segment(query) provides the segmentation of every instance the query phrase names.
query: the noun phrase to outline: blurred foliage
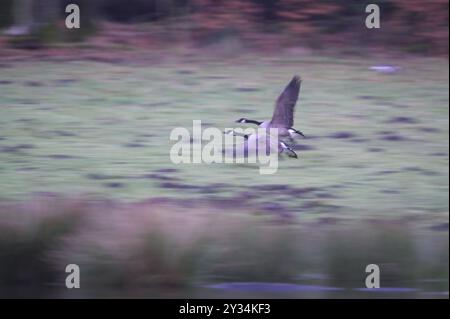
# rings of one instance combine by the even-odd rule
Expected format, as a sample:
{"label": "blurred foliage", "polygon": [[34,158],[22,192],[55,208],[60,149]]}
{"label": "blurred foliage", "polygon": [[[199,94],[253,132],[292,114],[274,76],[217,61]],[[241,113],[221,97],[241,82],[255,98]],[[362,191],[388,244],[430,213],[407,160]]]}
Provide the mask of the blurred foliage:
{"label": "blurred foliage", "polygon": [[59,271],[53,271],[48,253],[52,249],[59,246],[63,237],[71,233],[77,226],[83,209],[78,203],[58,200],[60,199],[47,198],[44,202],[25,204],[13,207],[8,204],[0,206],[0,295],[5,288],[20,285],[36,287],[58,278]]}
{"label": "blurred foliage", "polygon": [[12,15],[13,1],[15,0],[4,0],[0,1],[0,28],[2,28],[11,25],[13,22],[13,13]]}
{"label": "blurred foliage", "polygon": [[[323,47],[323,42],[328,46],[344,43],[356,46],[382,45],[402,48],[407,52],[444,54],[448,52],[448,0],[435,0],[424,2],[417,0],[380,0],[376,1],[366,0],[254,0],[250,1],[238,0],[111,0],[73,0],[46,1],[47,5],[34,6],[34,15],[38,17],[40,12],[46,11],[45,7],[58,5],[59,19],[64,19],[65,13],[63,9],[68,3],[77,3],[80,7],[83,28],[88,30],[81,32],[72,30],[75,35],[60,37],[59,40],[82,40],[94,30],[93,23],[97,17],[118,22],[127,23],[164,21],[173,22],[178,18],[190,32],[185,34],[201,42],[211,43],[214,38],[221,42],[222,34],[237,36],[246,40],[265,33],[276,33],[279,37],[292,45]],[[369,30],[365,27],[364,22],[366,16],[365,7],[370,3],[379,4],[381,11],[381,29]],[[4,0],[0,5],[0,27],[10,25],[13,20],[12,0]]]}
{"label": "blurred foliage", "polygon": [[127,22],[154,21],[178,15],[182,13],[185,13],[188,8],[190,1],[188,0],[131,0],[127,1],[119,0],[111,0],[109,1],[98,1],[99,5],[100,13],[109,19],[120,22]]}
{"label": "blurred foliage", "polygon": [[[215,283],[287,283],[339,287],[343,291],[330,296],[362,296],[351,289],[364,287],[366,264],[377,263],[382,269],[382,287],[413,287],[418,289],[418,296],[424,296],[429,292],[448,291],[448,233],[425,232],[405,220],[369,220],[332,226],[308,222],[286,224],[276,217],[262,216],[250,208],[229,210],[224,208],[198,203],[188,207],[179,203],[151,201],[127,204],[90,198],[67,199],[50,196],[39,196],[28,202],[0,202],[0,295],[11,297],[14,292],[20,297],[45,296],[45,289],[52,289],[57,297],[69,292],[64,287],[65,265],[75,263],[81,268],[84,289],[80,290],[81,296],[105,297],[108,290],[124,297],[146,288],[145,297],[161,297],[168,291],[175,293],[186,293],[186,289],[197,290]],[[277,291],[295,298],[295,291]],[[262,292],[254,291],[252,296],[263,296]]]}
{"label": "blurred foliage", "polygon": [[[291,39],[302,39],[302,44],[314,42],[320,36],[333,36],[324,38],[327,45],[338,43],[343,39],[348,42],[358,45],[366,46],[373,44],[400,46],[411,52],[422,52],[427,53],[434,50],[438,53],[444,53],[448,51],[448,0],[435,0],[428,2],[402,0],[398,1],[386,0],[375,1],[343,0],[255,0],[251,2],[236,0],[221,2],[210,0],[191,0],[196,9],[193,17],[201,31],[206,33],[231,24],[243,32],[253,32],[267,26],[267,24],[280,26],[275,29],[282,34],[287,33]],[[368,30],[363,23],[366,16],[365,7],[371,3],[377,3],[381,10],[381,30]],[[341,38],[333,40],[334,35]]]}

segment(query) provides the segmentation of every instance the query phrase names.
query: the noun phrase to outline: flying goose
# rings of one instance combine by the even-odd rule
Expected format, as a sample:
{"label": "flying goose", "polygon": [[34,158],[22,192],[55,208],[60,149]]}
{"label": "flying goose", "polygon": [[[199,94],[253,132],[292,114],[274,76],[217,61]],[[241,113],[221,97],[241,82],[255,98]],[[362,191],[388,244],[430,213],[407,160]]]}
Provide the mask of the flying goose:
{"label": "flying goose", "polygon": [[271,121],[259,121],[242,118],[236,121],[238,123],[251,123],[263,128],[277,128],[279,137],[289,137],[291,139],[300,135],[304,137],[303,133],[293,128],[293,123],[294,111],[296,103],[297,102],[301,85],[301,80],[299,76],[294,76],[279,97],[278,97],[273,115]]}
{"label": "flying goose", "polygon": [[249,134],[244,134],[236,132],[231,130],[225,133],[228,134],[232,134],[236,136],[242,136],[245,140],[243,147],[244,154],[249,152],[249,145],[256,147],[256,151],[259,152],[260,143],[263,138],[266,138],[266,154],[274,151],[280,153],[286,152],[289,157],[298,158],[298,156],[295,151],[282,141],[279,140],[275,146],[275,143],[269,134],[267,133],[260,134],[256,133],[248,135]]}

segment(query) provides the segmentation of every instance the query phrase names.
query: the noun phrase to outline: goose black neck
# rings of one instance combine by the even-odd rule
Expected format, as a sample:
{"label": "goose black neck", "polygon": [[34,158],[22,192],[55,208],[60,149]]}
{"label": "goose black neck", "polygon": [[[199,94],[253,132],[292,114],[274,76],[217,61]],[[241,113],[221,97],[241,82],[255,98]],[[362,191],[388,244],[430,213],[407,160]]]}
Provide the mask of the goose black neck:
{"label": "goose black neck", "polygon": [[262,122],[254,120],[248,119],[245,121],[248,123],[257,124],[255,125],[260,125]]}

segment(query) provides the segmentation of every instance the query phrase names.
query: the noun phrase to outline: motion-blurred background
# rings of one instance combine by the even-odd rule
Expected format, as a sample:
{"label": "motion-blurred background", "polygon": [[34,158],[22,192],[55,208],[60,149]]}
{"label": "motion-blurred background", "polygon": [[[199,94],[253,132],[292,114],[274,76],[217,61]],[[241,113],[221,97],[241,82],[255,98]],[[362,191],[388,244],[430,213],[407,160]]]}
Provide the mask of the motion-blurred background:
{"label": "motion-blurred background", "polygon": [[[1,0],[0,9],[0,297],[174,297],[371,298],[448,298],[449,242],[448,1],[385,0],[381,1],[333,0],[93,0],[87,1]],[[307,137],[295,142],[299,160],[283,159],[276,175],[260,175],[256,165],[206,164],[176,165],[169,160],[169,132],[176,127],[192,128],[192,120],[202,120],[204,127],[232,128],[241,116],[261,120],[270,118],[275,100],[294,73],[302,76],[303,82],[294,123]],[[377,264],[381,270],[381,289],[365,290],[366,265]],[[69,290],[65,286],[66,264],[79,264],[82,288]],[[67,30],[65,6],[70,3],[79,4],[81,28]],[[381,8],[380,29],[366,29],[367,4],[375,3]]]}

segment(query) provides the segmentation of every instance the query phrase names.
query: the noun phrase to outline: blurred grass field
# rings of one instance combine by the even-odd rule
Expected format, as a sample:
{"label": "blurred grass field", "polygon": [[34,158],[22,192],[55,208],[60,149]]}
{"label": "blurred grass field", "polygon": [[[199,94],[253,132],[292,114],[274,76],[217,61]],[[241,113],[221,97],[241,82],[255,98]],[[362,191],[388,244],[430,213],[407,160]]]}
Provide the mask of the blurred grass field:
{"label": "blurred grass field", "polygon": [[[185,260],[175,253],[175,261],[150,249],[149,255],[163,262],[156,268],[144,266],[139,282],[152,282],[146,275],[164,272],[166,262],[174,267],[174,273],[163,274],[178,283],[192,277],[183,275],[187,260],[200,262],[192,266],[194,279],[189,283],[231,281],[268,281],[297,282],[301,272],[277,268],[280,256],[301,256],[307,265],[302,268],[326,274],[328,286],[351,287],[355,270],[348,264],[361,265],[370,260],[364,253],[373,238],[380,238],[372,246],[382,260],[393,267],[392,275],[396,278],[406,266],[415,263],[416,267],[393,284],[423,288],[422,280],[439,280],[439,292],[448,293],[448,244],[449,112],[448,59],[415,57],[404,59],[390,58],[387,62],[401,68],[396,74],[379,74],[368,69],[373,65],[386,63],[385,58],[319,56],[291,52],[256,59],[250,54],[219,60],[188,55],[152,63],[103,63],[88,61],[24,61],[0,66],[0,197],[4,203],[32,202],[38,196],[55,196],[111,200],[117,205],[131,205],[155,198],[177,204],[171,211],[183,210],[194,215],[203,211],[213,211],[224,219],[219,224],[228,229],[222,239],[211,243],[202,237],[192,245]],[[304,80],[295,118],[295,127],[301,129],[308,138],[297,141],[298,160],[282,160],[276,175],[260,175],[257,168],[243,165],[173,165],[169,158],[169,132],[175,127],[192,128],[192,120],[202,120],[204,127],[232,128],[239,117],[266,119],[271,116],[275,99],[294,74],[300,74]],[[36,257],[41,262],[44,255],[83,256],[92,274],[107,273],[120,278],[100,277],[106,282],[130,281],[129,274],[121,274],[125,256],[111,248],[83,249],[96,240],[83,233],[83,227],[70,234],[86,245],[73,247],[58,253],[57,244],[43,245],[43,254]],[[100,234],[99,245],[110,238],[132,236],[119,231]],[[102,251],[115,260],[99,270],[91,268],[103,258]],[[115,223],[97,212],[93,228]],[[172,219],[174,234],[184,232],[177,227],[187,224],[190,218]],[[256,252],[247,265],[233,264],[233,258],[246,258],[248,250]],[[208,237],[208,216],[194,233]],[[364,238],[365,230],[369,231],[367,243],[355,246],[354,238]],[[265,227],[266,217],[277,225],[273,233]],[[314,238],[323,228],[307,228],[312,225],[323,225],[325,239]],[[178,247],[177,240],[169,236],[167,247]],[[258,276],[255,266],[269,264]],[[301,263],[286,261],[287,266],[297,269]],[[130,217],[133,209],[115,209]],[[393,228],[377,224],[376,220],[394,224]],[[143,257],[139,250],[133,258],[140,261]],[[259,244],[264,237],[268,240],[267,247]],[[23,208],[19,218],[28,219]],[[109,208],[103,207],[100,211],[108,215]],[[160,227],[171,235],[172,228]],[[115,225],[125,224],[126,218]],[[388,252],[387,246],[397,247]],[[217,255],[207,253],[211,248]]]}
{"label": "blurred grass field", "polygon": [[[83,193],[100,194],[123,200],[143,199],[154,196],[169,196],[191,198],[214,196],[236,196],[257,186],[279,184],[294,188],[316,188],[334,197],[322,199],[326,203],[345,208],[341,213],[357,216],[380,213],[389,215],[414,211],[448,212],[448,62],[444,60],[419,58],[395,61],[403,69],[395,75],[378,74],[368,70],[377,60],[300,56],[291,55],[254,60],[249,56],[224,62],[171,61],[152,65],[107,64],[83,62],[51,63],[44,62],[18,63],[1,70],[0,101],[2,107],[0,120],[1,198],[21,198],[33,192]],[[276,98],[292,75],[299,73],[304,82],[295,118],[295,126],[303,130],[308,137],[298,141],[300,161],[284,160],[275,176],[259,176],[258,170],[232,165],[173,165],[169,159],[169,151],[173,143],[168,140],[171,129],[180,126],[191,129],[193,119],[202,120],[204,126],[235,127],[234,119],[244,116],[257,119],[270,118]],[[274,191],[263,193],[266,200],[273,201],[287,192]],[[303,202],[293,194],[282,203],[296,206]],[[171,173],[152,174],[169,169],[176,169]]]}

